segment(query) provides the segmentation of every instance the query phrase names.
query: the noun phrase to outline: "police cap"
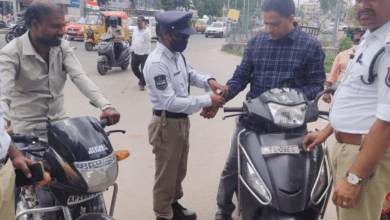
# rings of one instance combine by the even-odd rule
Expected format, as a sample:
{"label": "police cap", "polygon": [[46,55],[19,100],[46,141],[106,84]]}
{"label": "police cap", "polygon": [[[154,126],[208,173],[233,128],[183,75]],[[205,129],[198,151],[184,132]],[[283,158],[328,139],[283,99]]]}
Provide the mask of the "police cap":
{"label": "police cap", "polygon": [[196,30],[191,26],[191,22],[192,14],[191,12],[187,13],[188,12],[173,11],[169,11],[167,12],[160,12],[155,14],[155,17],[156,21],[160,24],[161,28],[166,30],[169,31],[177,31],[183,34],[190,35],[196,34]]}

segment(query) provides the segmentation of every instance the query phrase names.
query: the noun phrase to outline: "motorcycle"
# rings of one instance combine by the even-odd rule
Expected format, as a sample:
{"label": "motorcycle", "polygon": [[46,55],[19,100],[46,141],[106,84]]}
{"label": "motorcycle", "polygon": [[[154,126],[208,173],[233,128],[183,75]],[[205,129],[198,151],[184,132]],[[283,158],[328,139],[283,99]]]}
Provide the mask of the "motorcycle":
{"label": "motorcycle", "polygon": [[13,40],[13,39],[21,36],[25,33],[27,32],[27,27],[21,22],[16,22],[18,23],[13,23],[9,26],[11,30],[5,35],[5,39],[7,43],[8,43]]}
{"label": "motorcycle", "polygon": [[121,53],[117,60],[115,58],[114,46],[114,42],[110,41],[115,37],[111,34],[109,34],[105,33],[100,36],[100,38],[102,42],[98,44],[98,51],[97,66],[98,72],[102,75],[106,75],[108,70],[112,68],[113,67],[121,67],[122,70],[126,70],[128,67],[130,63],[131,56],[130,45],[128,41],[124,42],[123,44],[123,48]]}
{"label": "motorcycle", "polygon": [[[50,207],[40,207],[35,188],[31,189],[22,189],[17,203],[16,220],[20,219],[27,220],[39,220],[42,218],[37,214],[49,212],[56,212],[55,219],[68,220],[90,220],[94,219],[113,220],[113,216],[116,198],[118,190],[118,186],[115,182],[118,175],[118,162],[127,158],[129,155],[129,151],[114,151],[108,137],[112,133],[119,132],[126,133],[122,130],[116,130],[105,132],[104,128],[108,123],[108,117],[99,122],[95,118],[88,116],[69,119],[52,125],[48,130],[47,137],[40,137],[36,135],[26,134],[12,134],[11,137],[15,143],[25,143],[26,147],[20,149],[29,158],[35,161],[43,161],[45,171],[50,180],[45,182],[50,190],[51,194],[54,198],[56,206]],[[112,185],[114,188],[110,211],[108,216],[106,206],[103,195]]]}
{"label": "motorcycle", "polygon": [[[248,121],[256,121],[270,124],[270,131],[275,131],[265,134],[259,134],[252,131],[242,130],[237,137],[238,142],[237,151],[243,157],[238,157],[238,189],[237,196],[238,200],[239,214],[243,220],[257,220],[261,219],[274,220],[310,220],[323,218],[331,192],[331,188],[333,180],[330,159],[327,144],[320,144],[310,152],[304,152],[302,144],[307,133],[297,133],[287,132],[287,130],[299,127],[307,123],[317,121],[319,117],[326,119],[330,112],[318,110],[318,100],[324,93],[333,92],[337,89],[337,83],[330,88],[318,94],[314,101],[308,101],[304,94],[293,89],[285,88],[276,88],[267,91],[255,99],[249,99],[243,103],[243,107],[237,108],[224,107],[224,112],[240,112],[237,114],[225,116],[224,118],[241,115]],[[286,131],[280,133],[281,129]]]}

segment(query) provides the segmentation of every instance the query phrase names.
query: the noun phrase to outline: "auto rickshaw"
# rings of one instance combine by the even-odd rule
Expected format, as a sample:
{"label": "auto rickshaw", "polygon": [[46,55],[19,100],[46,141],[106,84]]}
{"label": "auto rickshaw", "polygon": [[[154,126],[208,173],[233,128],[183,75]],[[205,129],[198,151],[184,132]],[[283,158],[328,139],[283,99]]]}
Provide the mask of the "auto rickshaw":
{"label": "auto rickshaw", "polygon": [[109,20],[112,15],[118,18],[118,23],[124,30],[126,35],[125,39],[131,43],[131,37],[129,33],[129,29],[127,21],[127,15],[125,12],[115,11],[107,11],[105,12],[99,12],[87,14],[86,18],[86,22],[84,26],[84,35],[85,49],[90,52],[94,47],[100,43],[100,38],[99,40],[100,35],[106,33],[110,25]]}

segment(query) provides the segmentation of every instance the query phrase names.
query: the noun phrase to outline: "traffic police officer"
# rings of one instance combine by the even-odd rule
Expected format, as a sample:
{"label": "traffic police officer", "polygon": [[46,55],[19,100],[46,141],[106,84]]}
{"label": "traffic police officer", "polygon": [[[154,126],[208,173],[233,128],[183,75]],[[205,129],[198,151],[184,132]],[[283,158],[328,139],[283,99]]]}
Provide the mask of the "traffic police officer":
{"label": "traffic police officer", "polygon": [[355,6],[355,13],[360,23],[369,29],[362,37],[362,42],[356,50],[354,59],[349,63],[347,70],[341,83],[336,92],[330,114],[330,124],[322,131],[309,134],[304,141],[304,150],[309,151],[319,143],[322,142],[334,132],[337,140],[333,150],[332,158],[335,188],[332,200],[337,206],[339,220],[376,220],[380,218],[381,208],[386,195],[390,190],[390,74],[390,0],[358,0]]}
{"label": "traffic police officer", "polygon": [[[186,174],[189,145],[189,130],[190,124],[188,116],[206,107],[216,106],[221,107],[224,103],[222,96],[226,95],[226,89],[215,81],[210,75],[201,75],[189,66],[181,52],[185,50],[190,35],[195,34],[196,30],[191,25],[192,13],[172,11],[154,14],[158,23],[156,27],[159,40],[154,51],[149,55],[144,68],[144,75],[153,110],[153,116],[148,127],[149,141],[153,148],[156,169],[153,196],[154,211],[158,220],[169,219],[181,219],[192,220],[197,218],[195,213],[182,207],[177,201],[184,195],[181,184]],[[206,92],[212,90],[215,94],[196,96],[190,95],[189,85],[205,89]],[[221,90],[221,96],[216,93]]]}
{"label": "traffic police officer", "polygon": [[122,51],[123,47],[122,41],[125,39],[125,32],[123,28],[119,25],[118,26],[118,21],[117,17],[113,16],[111,16],[109,22],[110,20],[110,26],[107,31],[108,34],[112,34],[115,38],[113,39],[114,43],[115,58],[117,61]]}

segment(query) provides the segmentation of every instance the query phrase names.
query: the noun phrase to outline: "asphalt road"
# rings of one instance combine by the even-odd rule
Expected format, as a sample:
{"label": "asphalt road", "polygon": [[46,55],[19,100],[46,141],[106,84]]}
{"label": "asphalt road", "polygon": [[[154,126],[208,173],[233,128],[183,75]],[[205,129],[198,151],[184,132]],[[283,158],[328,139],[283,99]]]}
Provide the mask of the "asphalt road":
{"label": "asphalt road", "polygon": [[[74,52],[93,82],[101,89],[110,101],[121,114],[121,120],[119,124],[108,128],[105,130],[120,129],[127,130],[125,135],[117,133],[111,135],[110,139],[115,150],[128,149],[132,155],[124,161],[120,162],[120,170],[117,182],[119,186],[119,191],[114,214],[115,219],[130,220],[150,220],[155,219],[152,206],[152,191],[154,175],[154,157],[151,147],[148,142],[147,127],[152,115],[152,111],[147,91],[140,91],[138,87],[138,80],[130,69],[123,71],[119,68],[111,69],[108,74],[103,76],[97,72],[97,54],[96,47],[92,52],[87,52],[82,41],[74,41],[70,43],[78,49]],[[222,120],[224,114],[221,110],[215,119],[209,120],[201,118],[198,113],[190,116],[191,121],[190,140],[191,145],[190,149],[187,176],[183,183],[184,196],[180,202],[184,206],[194,210],[197,214],[199,220],[207,220],[214,219],[214,214],[217,209],[216,196],[220,175],[230,148],[230,138],[235,126],[233,118]],[[205,74],[210,74],[222,84],[230,79],[236,67],[241,61],[240,57],[220,52],[221,45],[226,41],[222,38],[206,38],[200,33],[190,38],[188,47],[184,54],[188,63],[199,72]],[[75,85],[69,79],[65,89],[65,104],[69,116],[74,117],[88,115],[96,117],[100,117],[101,111],[88,104],[88,100],[79,92]],[[248,88],[225,106],[234,107],[241,106]],[[331,220],[336,219],[335,208],[331,202],[324,219]],[[327,124],[323,119],[309,125],[310,130],[317,128],[322,129]],[[202,89],[192,88],[191,95],[200,95],[205,93]],[[5,45],[4,35],[0,35],[0,49]],[[109,191],[105,196],[108,206],[111,200]],[[326,109],[330,106],[320,102],[320,109]],[[333,146],[334,141],[332,137],[329,146]],[[236,211],[233,217],[239,220]],[[156,42],[153,42],[151,47],[155,48]]]}

